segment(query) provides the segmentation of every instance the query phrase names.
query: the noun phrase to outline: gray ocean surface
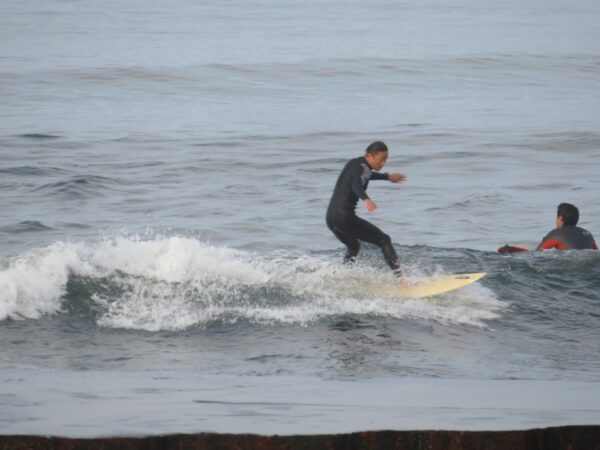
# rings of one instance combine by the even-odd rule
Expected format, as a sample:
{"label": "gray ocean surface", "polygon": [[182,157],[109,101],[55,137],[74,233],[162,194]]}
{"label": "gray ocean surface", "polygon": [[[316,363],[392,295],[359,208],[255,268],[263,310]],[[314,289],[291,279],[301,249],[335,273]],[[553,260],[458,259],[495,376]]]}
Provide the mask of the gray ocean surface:
{"label": "gray ocean surface", "polygon": [[[600,255],[596,252],[534,252],[502,257],[495,249],[506,242],[533,248],[553,226],[558,202],[572,202],[581,208],[580,224],[600,238],[600,3],[591,0],[515,1],[320,1],[106,0],[2,0],[0,10],[0,434],[98,436],[212,431],[281,434],[331,433],[375,429],[506,429],[600,423]],[[470,287],[426,300],[376,297],[368,286],[395,284],[378,250],[365,244],[355,267],[342,267],[343,247],[325,226],[325,210],[340,169],[374,140],[384,140],[391,150],[385,170],[406,173],[406,184],[371,182],[368,192],[380,208],[369,216],[360,204],[359,213],[391,235],[407,278],[484,270],[489,275]]]}

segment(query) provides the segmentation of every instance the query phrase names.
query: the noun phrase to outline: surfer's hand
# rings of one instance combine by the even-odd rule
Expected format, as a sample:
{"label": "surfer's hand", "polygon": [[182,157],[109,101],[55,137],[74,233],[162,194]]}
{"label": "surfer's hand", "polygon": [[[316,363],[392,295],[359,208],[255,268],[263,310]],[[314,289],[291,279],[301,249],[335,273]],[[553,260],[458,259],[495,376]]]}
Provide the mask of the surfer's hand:
{"label": "surfer's hand", "polygon": [[368,212],[371,213],[377,209],[377,205],[369,198],[368,197],[365,201],[364,200],[365,206]]}
{"label": "surfer's hand", "polygon": [[400,173],[391,173],[388,178],[390,182],[395,183],[401,183],[405,181],[406,180],[406,176],[404,174]]}

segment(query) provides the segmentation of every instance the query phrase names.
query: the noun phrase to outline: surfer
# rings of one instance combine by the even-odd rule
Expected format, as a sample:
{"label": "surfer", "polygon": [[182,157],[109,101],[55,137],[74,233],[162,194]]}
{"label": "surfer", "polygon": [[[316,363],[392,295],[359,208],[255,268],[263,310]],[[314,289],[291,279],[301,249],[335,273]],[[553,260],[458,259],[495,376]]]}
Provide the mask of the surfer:
{"label": "surfer", "polygon": [[576,226],[579,219],[579,212],[577,206],[567,203],[560,203],[557,209],[556,228],[549,232],[542,240],[536,249],[540,250],[556,248],[560,250],[581,249],[591,249],[598,250],[597,245],[591,233],[587,230]]}
{"label": "surfer", "polygon": [[367,148],[364,156],[352,159],[345,166],[339,176],[330,201],[326,216],[326,224],[334,234],[347,248],[343,263],[351,263],[355,261],[360,249],[360,241],[371,243],[381,248],[386,262],[397,276],[401,275],[400,269],[397,262],[398,258],[390,237],[373,224],[361,218],[356,215],[356,207],[359,199],[363,201],[368,212],[372,213],[377,209],[377,205],[371,200],[366,191],[370,180],[387,180],[393,183],[402,183],[407,177],[401,173],[380,173],[388,158],[388,148],[385,143],[378,141],[370,144]]}

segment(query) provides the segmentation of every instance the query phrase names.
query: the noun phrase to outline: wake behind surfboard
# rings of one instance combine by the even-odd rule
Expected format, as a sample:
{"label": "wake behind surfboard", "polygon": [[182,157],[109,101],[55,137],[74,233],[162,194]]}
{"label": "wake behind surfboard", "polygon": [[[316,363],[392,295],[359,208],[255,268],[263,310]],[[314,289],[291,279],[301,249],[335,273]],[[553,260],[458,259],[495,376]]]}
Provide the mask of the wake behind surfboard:
{"label": "wake behind surfboard", "polygon": [[471,273],[437,276],[426,278],[414,283],[400,283],[395,286],[387,286],[383,287],[377,291],[377,295],[388,297],[413,298],[422,298],[429,297],[453,291],[468,285],[484,277],[488,273],[484,272],[478,273]]}

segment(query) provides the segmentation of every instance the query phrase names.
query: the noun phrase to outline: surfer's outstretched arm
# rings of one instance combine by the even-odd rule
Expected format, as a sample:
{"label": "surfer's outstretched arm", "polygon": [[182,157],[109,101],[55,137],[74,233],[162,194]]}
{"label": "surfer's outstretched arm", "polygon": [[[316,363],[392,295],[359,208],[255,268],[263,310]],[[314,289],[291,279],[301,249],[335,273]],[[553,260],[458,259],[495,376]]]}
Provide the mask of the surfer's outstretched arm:
{"label": "surfer's outstretched arm", "polygon": [[406,175],[401,173],[391,173],[388,178],[391,183],[401,183],[405,181],[406,179]]}

